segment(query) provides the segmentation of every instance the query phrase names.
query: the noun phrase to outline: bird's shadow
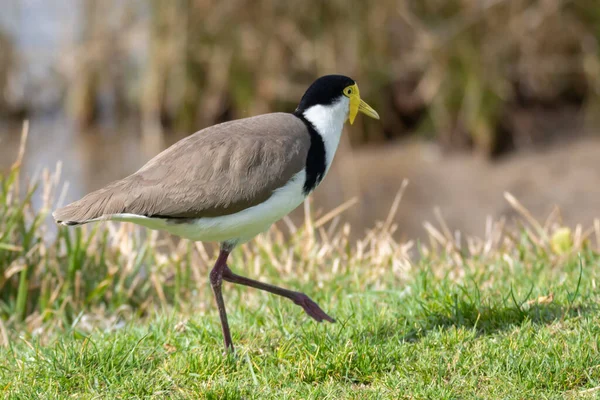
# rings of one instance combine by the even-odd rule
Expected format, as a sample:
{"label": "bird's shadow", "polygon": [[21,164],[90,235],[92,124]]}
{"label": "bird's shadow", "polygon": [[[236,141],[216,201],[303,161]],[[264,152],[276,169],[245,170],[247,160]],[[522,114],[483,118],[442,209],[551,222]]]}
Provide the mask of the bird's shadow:
{"label": "bird's shadow", "polygon": [[419,341],[433,331],[457,328],[473,330],[478,336],[489,335],[514,328],[526,322],[541,326],[599,311],[596,306],[588,305],[563,304],[555,302],[527,304],[523,305],[480,306],[464,301],[457,301],[453,308],[441,311],[432,311],[423,307],[421,311],[409,318],[399,317],[397,321],[386,321],[380,324],[369,327],[361,333],[363,337],[398,337],[400,330],[400,337],[402,341],[409,342]]}

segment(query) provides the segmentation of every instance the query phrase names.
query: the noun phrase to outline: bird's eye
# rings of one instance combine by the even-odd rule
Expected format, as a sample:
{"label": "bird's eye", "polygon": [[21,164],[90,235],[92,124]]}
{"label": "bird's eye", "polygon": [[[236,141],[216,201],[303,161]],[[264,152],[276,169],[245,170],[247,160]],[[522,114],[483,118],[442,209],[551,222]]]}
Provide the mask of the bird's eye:
{"label": "bird's eye", "polygon": [[350,87],[346,89],[345,92],[346,95],[351,95],[352,93],[352,87],[351,89]]}

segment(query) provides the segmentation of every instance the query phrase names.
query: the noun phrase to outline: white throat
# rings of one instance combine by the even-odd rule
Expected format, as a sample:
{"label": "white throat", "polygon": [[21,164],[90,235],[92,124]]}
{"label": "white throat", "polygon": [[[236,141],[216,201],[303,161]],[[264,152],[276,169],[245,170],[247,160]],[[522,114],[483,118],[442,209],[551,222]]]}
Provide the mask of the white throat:
{"label": "white throat", "polygon": [[339,143],[343,129],[343,126],[348,117],[349,107],[349,98],[340,95],[340,99],[330,105],[318,105],[312,106],[303,112],[304,117],[313,124],[316,130],[321,136],[324,142],[326,155],[326,169],[325,174],[328,171],[331,164]]}

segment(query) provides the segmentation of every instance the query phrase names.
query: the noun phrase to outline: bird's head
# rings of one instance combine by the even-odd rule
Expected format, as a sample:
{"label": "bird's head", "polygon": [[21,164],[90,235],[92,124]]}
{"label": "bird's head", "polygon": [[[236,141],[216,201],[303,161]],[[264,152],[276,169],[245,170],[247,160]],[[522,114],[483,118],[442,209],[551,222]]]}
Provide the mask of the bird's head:
{"label": "bird's head", "polygon": [[341,75],[327,75],[317,79],[307,90],[303,96],[295,112],[296,115],[305,115],[310,110],[315,107],[324,108],[328,113],[337,114],[344,113],[345,119],[353,124],[357,114],[361,112],[374,119],[379,119],[378,113],[364,101],[360,97],[358,86],[354,80],[348,77]]}

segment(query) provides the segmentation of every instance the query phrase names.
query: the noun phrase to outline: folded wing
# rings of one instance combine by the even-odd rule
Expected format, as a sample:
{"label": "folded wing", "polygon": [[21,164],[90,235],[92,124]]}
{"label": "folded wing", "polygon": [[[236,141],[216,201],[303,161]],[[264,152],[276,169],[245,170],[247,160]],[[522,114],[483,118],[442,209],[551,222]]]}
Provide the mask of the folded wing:
{"label": "folded wing", "polygon": [[292,114],[275,113],[223,123],[204,129],[178,142],[155,157],[134,174],[87,195],[83,198],[54,212],[54,217],[57,222],[69,225],[79,224],[99,219],[109,219],[112,215],[124,213],[163,218],[201,218],[232,214],[261,203],[270,197],[275,190],[281,187],[304,168],[310,144],[310,136],[303,122]]}

